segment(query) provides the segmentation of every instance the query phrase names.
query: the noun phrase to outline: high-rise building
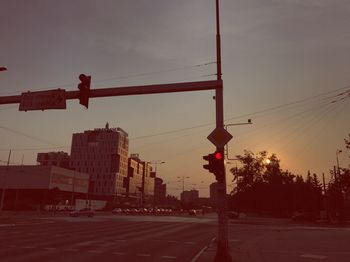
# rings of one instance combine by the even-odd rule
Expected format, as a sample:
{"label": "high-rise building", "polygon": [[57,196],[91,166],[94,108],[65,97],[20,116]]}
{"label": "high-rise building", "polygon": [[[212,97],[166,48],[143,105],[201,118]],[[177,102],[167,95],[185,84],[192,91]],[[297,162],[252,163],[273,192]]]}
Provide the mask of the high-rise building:
{"label": "high-rise building", "polygon": [[125,196],[126,192],[126,179],[128,175],[128,153],[129,143],[128,134],[120,128],[109,128],[108,122],[105,128],[99,128],[92,130],[84,131],[84,133],[75,133],[72,138],[71,155],[71,160],[70,167],[80,172],[88,173],[90,176],[89,194],[106,198],[111,198]]}
{"label": "high-rise building", "polygon": [[128,161],[128,175],[126,191],[126,196],[131,200],[135,200],[136,202],[137,203],[142,204],[142,185],[144,170],[144,165],[141,161],[138,154],[131,154],[131,155]]}
{"label": "high-rise building", "polygon": [[219,183],[215,182],[211,184],[210,185],[210,200],[212,205],[215,206],[217,205],[218,194],[217,190],[218,192],[218,184]]}
{"label": "high-rise building", "polygon": [[199,198],[199,192],[200,191],[192,189],[194,190],[184,191],[182,192],[180,198],[181,196],[181,201],[185,203],[197,203]]}
{"label": "high-rise building", "polygon": [[154,196],[155,202],[156,204],[160,204],[165,203],[166,199],[166,184],[163,183],[163,179],[156,177],[155,180]]}
{"label": "high-rise building", "polygon": [[153,202],[155,187],[155,172],[152,172],[152,167],[150,162],[145,161],[141,161],[138,154],[131,154],[128,163],[128,176],[126,182],[126,195],[129,201],[137,200],[135,202],[141,205],[154,203]]}

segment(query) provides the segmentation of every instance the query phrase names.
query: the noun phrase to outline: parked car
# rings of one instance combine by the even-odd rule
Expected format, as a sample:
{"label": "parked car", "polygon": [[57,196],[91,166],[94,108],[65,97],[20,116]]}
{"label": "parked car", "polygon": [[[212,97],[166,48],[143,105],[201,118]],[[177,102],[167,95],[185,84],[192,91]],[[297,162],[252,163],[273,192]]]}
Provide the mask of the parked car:
{"label": "parked car", "polygon": [[227,214],[228,218],[233,219],[237,219],[239,217],[239,213],[234,211],[228,211]]}
{"label": "parked car", "polygon": [[312,222],[316,221],[319,217],[317,213],[313,212],[297,212],[292,216],[292,220],[294,221],[307,222]]}
{"label": "parked car", "polygon": [[120,208],[116,208],[112,210],[112,213],[115,214],[120,214],[124,211]]}
{"label": "parked car", "polygon": [[196,211],[195,209],[192,209],[188,211],[188,214],[191,215],[195,216],[197,212]]}
{"label": "parked car", "polygon": [[75,217],[84,216],[93,217],[95,213],[91,208],[84,208],[82,209],[70,212],[69,214],[71,217]]}

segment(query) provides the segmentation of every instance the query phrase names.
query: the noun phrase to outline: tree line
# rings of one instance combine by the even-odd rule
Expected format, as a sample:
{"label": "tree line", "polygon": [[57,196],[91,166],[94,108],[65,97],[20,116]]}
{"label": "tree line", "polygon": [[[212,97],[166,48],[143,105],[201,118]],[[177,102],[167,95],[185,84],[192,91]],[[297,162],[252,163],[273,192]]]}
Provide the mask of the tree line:
{"label": "tree line", "polygon": [[[252,212],[264,215],[268,215],[280,217],[289,217],[295,212],[311,212],[318,213],[324,210],[329,218],[341,219],[349,214],[350,206],[350,172],[349,168],[335,168],[330,171],[331,178],[328,184],[324,183],[324,177],[308,171],[305,177],[298,174],[294,174],[287,170],[283,170],[280,165],[280,160],[275,154],[269,155],[267,151],[263,151],[256,154],[245,149],[244,154],[235,156],[240,163],[240,167],[235,167],[230,170],[233,176],[233,182],[236,185],[230,195],[228,204],[230,209],[236,210],[242,212]],[[349,138],[344,140],[346,148],[350,149],[350,133]]]}

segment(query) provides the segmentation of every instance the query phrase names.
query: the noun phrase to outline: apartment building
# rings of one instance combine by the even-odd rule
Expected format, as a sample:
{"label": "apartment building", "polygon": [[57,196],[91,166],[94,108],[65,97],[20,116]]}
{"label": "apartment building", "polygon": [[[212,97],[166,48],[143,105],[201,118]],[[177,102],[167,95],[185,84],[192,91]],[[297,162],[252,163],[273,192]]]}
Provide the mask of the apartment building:
{"label": "apartment building", "polygon": [[107,199],[111,199],[117,197],[125,197],[126,193],[126,185],[128,174],[128,156],[129,140],[128,135],[122,128],[110,128],[108,122],[104,128],[97,128],[93,130],[84,131],[83,133],[74,133],[72,138],[70,167],[78,171],[86,173],[90,175],[89,194],[102,197]]}

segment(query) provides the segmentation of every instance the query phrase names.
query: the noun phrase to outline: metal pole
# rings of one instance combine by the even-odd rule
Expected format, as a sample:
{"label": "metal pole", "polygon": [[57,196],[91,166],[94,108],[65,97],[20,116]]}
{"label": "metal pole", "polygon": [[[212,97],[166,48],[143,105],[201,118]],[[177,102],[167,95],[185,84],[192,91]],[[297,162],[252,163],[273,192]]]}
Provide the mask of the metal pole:
{"label": "metal pole", "polygon": [[[221,170],[223,178],[221,181],[218,181],[218,228],[217,249],[216,254],[214,260],[216,262],[231,262],[232,260],[229,252],[228,239],[228,220],[226,210],[227,206],[226,201],[226,173],[224,165],[222,170]],[[217,70],[217,80],[220,81],[222,80],[221,62],[221,51],[220,28],[219,4],[219,0],[216,0],[216,36]],[[216,88],[215,92],[216,108],[216,128],[224,128],[223,105],[223,84],[220,88]],[[224,156],[224,147],[217,147],[217,152],[221,152]],[[214,174],[219,178],[220,174]]]}
{"label": "metal pole", "polygon": [[7,168],[5,173],[4,171],[3,180],[3,185],[1,198],[0,207],[0,212],[2,213],[4,202],[4,200],[6,192],[6,182],[7,174],[9,169],[9,165],[11,156],[11,151],[10,149],[7,163]]}

